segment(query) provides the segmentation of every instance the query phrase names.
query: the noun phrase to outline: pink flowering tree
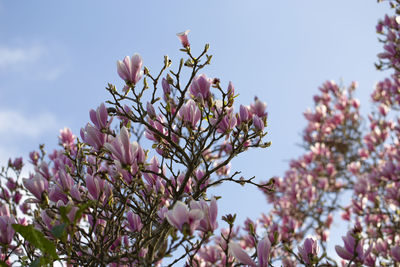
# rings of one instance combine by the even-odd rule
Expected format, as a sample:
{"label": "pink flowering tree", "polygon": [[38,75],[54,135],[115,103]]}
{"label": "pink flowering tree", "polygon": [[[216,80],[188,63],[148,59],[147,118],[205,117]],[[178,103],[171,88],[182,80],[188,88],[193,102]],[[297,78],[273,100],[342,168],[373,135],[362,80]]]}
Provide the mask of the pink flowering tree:
{"label": "pink flowering tree", "polygon": [[[43,147],[30,153],[29,163],[34,169],[27,178],[20,175],[25,164],[21,157],[11,160],[0,172],[0,266],[39,266],[50,265],[57,261],[68,266],[235,266],[267,267],[272,266],[400,266],[400,100],[400,18],[393,14],[378,22],[377,28],[384,50],[378,57],[377,69],[391,71],[391,76],[377,84],[372,94],[373,108],[366,120],[360,116],[360,103],[354,96],[357,86],[356,81],[346,86],[330,81],[324,83],[314,97],[315,106],[304,113],[307,123],[303,133],[304,154],[293,160],[284,175],[259,184],[252,178],[241,178],[238,170],[231,171],[230,161],[236,156],[251,148],[267,148],[270,144],[265,141],[267,121],[266,104],[257,98],[247,106],[240,105],[232,82],[222,82],[217,78],[207,77],[203,70],[211,61],[207,44],[199,55],[193,55],[187,31],[178,34],[184,56],[176,65],[166,56],[162,69],[155,73],[144,67],[142,57],[137,54],[117,62],[117,71],[124,84],[121,88],[109,83],[110,99],[89,112],[90,122],[82,128],[78,137],[68,129],[61,130],[59,138],[60,148],[47,155]],[[235,223],[235,214],[218,215],[218,197],[208,194],[208,188],[231,182],[257,187],[264,192],[272,208],[257,219],[247,219],[241,227]],[[334,222],[348,228],[341,245],[337,243],[334,251],[328,249],[330,230]],[[400,14],[400,0],[389,2],[396,14]]]}
{"label": "pink flowering tree", "polygon": [[[61,130],[59,138],[60,148],[47,156],[43,148],[30,154],[30,163],[35,168],[29,177],[21,177],[22,159],[13,160],[2,170],[1,201],[0,207],[1,251],[2,265],[29,264],[43,265],[58,261],[74,266],[159,266],[164,258],[174,256],[171,265],[185,258],[191,265],[194,257],[218,228],[217,198],[206,193],[208,189],[225,181],[254,185],[265,190],[271,190],[271,185],[259,185],[251,179],[239,178],[237,171],[230,175],[230,160],[249,149],[270,146],[264,140],[267,121],[266,104],[257,99],[248,106],[237,106],[234,86],[201,73],[211,60],[207,44],[199,56],[193,56],[187,36],[188,31],[178,35],[186,58],[177,62],[175,69],[170,68],[172,61],[166,56],[162,70],[154,74],[144,67],[141,56],[137,54],[117,62],[117,72],[125,84],[121,89],[110,83],[107,88],[111,96],[110,100],[89,112],[90,122],[82,128],[79,138],[68,129]],[[224,252],[227,259],[229,254],[227,247]]]}
{"label": "pink flowering tree", "polygon": [[[283,177],[274,177],[275,192],[266,192],[267,201],[272,205],[272,210],[263,215],[257,220],[246,220],[243,232],[235,237],[236,243],[230,243],[232,254],[242,265],[255,266],[267,266],[274,265],[295,266],[299,265],[312,266],[400,266],[400,120],[399,116],[400,106],[400,19],[400,1],[389,1],[396,14],[379,21],[376,29],[385,50],[378,55],[379,61],[376,65],[377,69],[393,71],[391,76],[377,84],[371,96],[374,107],[366,119],[361,118],[359,110],[360,102],[353,97],[358,83],[354,82],[348,86],[338,85],[332,81],[325,82],[314,97],[315,109],[308,109],[304,114],[308,124],[303,133],[304,154],[290,162],[290,166]],[[342,217],[336,223],[348,228],[347,234],[342,237],[344,244],[337,244],[334,251],[329,251],[327,245],[332,224],[337,217]],[[264,244],[266,236],[269,240],[268,245],[262,250],[259,244]],[[268,257],[268,264],[264,264],[264,257]],[[348,195],[352,195],[349,202]],[[342,260],[337,262],[338,256]]]}

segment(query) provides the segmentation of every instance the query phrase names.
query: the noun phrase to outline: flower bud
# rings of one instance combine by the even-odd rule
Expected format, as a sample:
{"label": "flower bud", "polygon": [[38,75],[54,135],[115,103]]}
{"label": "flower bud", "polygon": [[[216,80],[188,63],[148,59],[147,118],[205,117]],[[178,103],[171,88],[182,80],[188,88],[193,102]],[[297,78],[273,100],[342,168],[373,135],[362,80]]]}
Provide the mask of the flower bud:
{"label": "flower bud", "polygon": [[190,31],[191,30],[187,30],[185,31],[177,34],[177,35],[179,39],[180,40],[183,47],[186,48],[190,47],[190,44],[188,40],[188,34]]}

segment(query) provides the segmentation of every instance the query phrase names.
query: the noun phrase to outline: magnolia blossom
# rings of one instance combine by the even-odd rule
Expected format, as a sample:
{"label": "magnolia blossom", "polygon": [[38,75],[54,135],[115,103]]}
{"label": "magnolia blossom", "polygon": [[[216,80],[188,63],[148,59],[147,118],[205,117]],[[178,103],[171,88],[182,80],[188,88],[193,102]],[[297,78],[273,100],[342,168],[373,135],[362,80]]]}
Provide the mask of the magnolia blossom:
{"label": "magnolia blossom", "polygon": [[38,173],[33,177],[28,179],[23,179],[23,183],[25,187],[26,188],[40,201],[42,200],[42,196],[43,192],[46,192],[49,188],[48,181],[42,177],[43,176]]}
{"label": "magnolia blossom", "polygon": [[246,106],[240,105],[239,113],[238,115],[239,121],[238,119],[238,124],[249,121],[251,118],[251,114],[249,108]]}
{"label": "magnolia blossom", "polygon": [[400,246],[399,245],[392,247],[390,250],[392,257],[395,261],[400,262]]}
{"label": "magnolia blossom", "polygon": [[197,123],[200,121],[201,117],[201,112],[196,103],[191,99],[189,99],[181,108],[179,111],[179,115],[183,121],[188,123],[192,128],[196,128]]}
{"label": "magnolia blossom", "polygon": [[256,115],[254,115],[253,118],[253,123],[255,128],[259,131],[263,130],[264,128],[264,124],[262,120]]}
{"label": "magnolia blossom", "polygon": [[100,198],[105,200],[109,199],[108,198],[111,194],[111,190],[110,186],[108,182],[96,176],[88,175],[87,174],[86,181],[86,186],[90,195],[90,198],[96,200]]}
{"label": "magnolia blossom", "polygon": [[140,216],[136,214],[131,211],[130,210],[127,214],[128,228],[133,232],[139,231],[143,228],[143,224],[142,224]]}
{"label": "magnolia blossom", "polygon": [[190,44],[188,40],[188,34],[190,31],[191,30],[187,30],[185,31],[177,34],[177,35],[182,44],[182,46],[186,48],[186,47],[190,47]]}
{"label": "magnolia blossom", "polygon": [[125,57],[123,61],[117,61],[117,70],[120,77],[127,82],[132,82],[130,83],[136,84],[142,78],[143,72],[141,69],[142,67],[142,59],[140,55],[138,54],[134,54],[131,58],[128,56]]}
{"label": "magnolia blossom", "polygon": [[177,201],[172,210],[170,210],[166,213],[166,217],[169,223],[173,226],[179,230],[184,233],[189,233],[187,234],[192,235],[195,229],[199,226],[200,222],[204,215],[203,211],[200,209],[191,209],[190,211],[186,204],[180,201]]}
{"label": "magnolia blossom", "polygon": [[139,150],[139,145],[136,141],[131,143],[129,139],[130,138],[129,133],[125,126],[121,128],[120,134],[109,143],[107,143],[104,145],[111,153],[114,159],[119,161],[122,164],[131,165],[136,163]]}
{"label": "magnolia blossom", "polygon": [[149,102],[147,102],[146,108],[147,112],[151,119],[152,117],[152,119],[156,118],[156,112],[154,106]]}
{"label": "magnolia blossom", "polygon": [[203,74],[193,78],[192,82],[190,86],[190,92],[193,97],[199,99],[203,100],[207,100],[210,96],[211,95],[210,91],[211,83],[210,79],[204,74]]}
{"label": "magnolia blossom", "polygon": [[251,112],[261,118],[264,117],[268,116],[267,115],[266,109],[267,105],[265,102],[263,102],[256,97],[254,102],[250,107]]}
{"label": "magnolia blossom", "polygon": [[[162,136],[166,136],[169,134],[168,133],[167,129],[163,126],[164,120],[164,118],[160,115],[158,115],[154,120],[149,118],[148,121],[149,125],[159,132],[161,135]],[[151,129],[147,127],[146,126],[145,134],[146,138],[155,142],[158,142],[163,139],[156,133],[156,132]]]}
{"label": "magnolia blossom", "polygon": [[65,128],[60,130],[60,134],[59,138],[60,144],[61,144],[66,147],[72,147],[75,140],[76,136],[72,134],[72,132],[69,128],[65,127]]}
{"label": "magnolia blossom", "polygon": [[90,145],[95,149],[98,150],[103,146],[106,141],[106,135],[102,133],[101,132],[97,127],[95,127],[89,123],[88,122],[85,128],[81,128],[80,134],[83,141]]}
{"label": "magnolia blossom", "polygon": [[356,240],[352,231],[348,231],[346,236],[343,236],[342,238],[344,242],[344,247],[339,246],[335,246],[335,249],[338,255],[342,258],[348,260],[356,259],[362,261],[363,261],[364,258],[366,254],[364,252],[361,240]]}
{"label": "magnolia blossom", "polygon": [[196,229],[205,232],[211,231],[212,232],[216,229],[218,228],[218,224],[217,219],[218,209],[216,200],[213,196],[209,206],[204,200],[196,201],[191,201],[190,206],[191,210],[197,209],[202,210],[202,211],[204,215],[202,219],[200,221],[199,225]]}
{"label": "magnolia blossom", "polygon": [[[237,122],[237,120],[233,113],[233,109],[232,107],[228,109],[227,108],[227,113],[221,120],[218,125],[217,132],[221,133],[225,133],[230,131],[236,126]],[[216,120],[211,120],[212,122],[217,120],[219,119],[214,119]]]}
{"label": "magnolia blossom", "polygon": [[15,233],[14,229],[12,228],[12,224],[16,223],[15,222],[13,218],[5,215],[1,216],[0,217],[0,244],[5,245],[7,245],[11,243]]}
{"label": "magnolia blossom", "polygon": [[16,158],[12,161],[13,160],[9,159],[8,165],[11,167],[15,168],[17,170],[21,170],[21,169],[23,166],[23,161],[22,157],[18,157]]}
{"label": "magnolia blossom", "polygon": [[162,86],[164,94],[165,95],[167,95],[171,94],[171,87],[167,80],[168,79],[163,78],[162,81]]}
{"label": "magnolia blossom", "polygon": [[228,99],[229,99],[233,98],[235,93],[235,89],[232,82],[230,80],[228,87],[227,93]]}
{"label": "magnolia blossom", "polygon": [[269,260],[271,247],[271,243],[268,237],[269,236],[265,236],[261,241],[260,240],[257,246],[257,253],[258,263],[255,263],[246,252],[242,249],[240,245],[234,242],[230,242],[229,245],[229,250],[230,252],[234,257],[236,259],[241,263],[244,264],[254,267],[268,267],[269,265]]}
{"label": "magnolia blossom", "polygon": [[317,241],[312,238],[308,238],[304,241],[303,245],[304,246],[298,247],[299,255],[305,263],[310,264],[311,264],[310,259],[318,255],[319,249]]}
{"label": "magnolia blossom", "polygon": [[90,117],[91,120],[97,129],[101,130],[104,129],[108,128],[112,120],[112,117],[109,121],[108,118],[108,114],[107,109],[104,104],[105,103],[101,103],[101,105],[95,110],[91,109],[89,113]]}

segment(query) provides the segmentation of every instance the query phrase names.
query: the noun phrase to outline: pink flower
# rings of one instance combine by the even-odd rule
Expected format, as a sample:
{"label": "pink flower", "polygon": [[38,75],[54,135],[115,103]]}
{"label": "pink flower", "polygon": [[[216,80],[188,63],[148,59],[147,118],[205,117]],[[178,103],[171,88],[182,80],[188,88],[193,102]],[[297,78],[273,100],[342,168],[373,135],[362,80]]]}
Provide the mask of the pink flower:
{"label": "pink flower", "polygon": [[268,236],[266,236],[259,242],[257,247],[258,265],[260,267],[268,267],[269,265],[269,259],[271,247],[271,243]]}
{"label": "pink flower", "polygon": [[342,237],[342,238],[344,242],[344,247],[339,246],[335,246],[335,249],[338,255],[342,258],[347,260],[351,260],[355,258],[361,260],[359,259],[363,259],[364,255],[363,249],[362,247],[362,243],[359,239],[358,241],[354,238],[354,234],[350,231],[348,231],[346,236]]}
{"label": "pink flower", "polygon": [[162,85],[163,91],[165,95],[169,95],[171,93],[171,89],[170,85],[167,80],[168,79],[163,78],[162,81]]}
{"label": "pink flower", "polygon": [[161,173],[160,165],[158,160],[157,157],[154,156],[150,161],[150,165],[149,163],[147,167],[146,165],[146,170],[143,171],[143,176],[145,179],[150,188],[156,185],[157,180],[158,180],[162,179],[155,173]]}
{"label": "pink flower", "polygon": [[166,217],[169,223],[176,228],[185,234],[192,235],[194,231],[198,226],[200,222],[204,215],[200,209],[195,209],[189,210],[186,204],[180,201],[177,201],[172,210],[170,210],[166,213]]}
{"label": "pink flower", "polygon": [[230,81],[228,86],[228,90],[227,93],[228,99],[232,99],[234,97],[235,91],[234,87],[231,81]]}
{"label": "pink flower", "polygon": [[129,133],[125,126],[121,128],[120,133],[116,138],[109,143],[107,143],[104,145],[111,153],[114,159],[118,161],[124,165],[133,165],[137,160],[138,149],[139,147],[138,143],[136,142],[131,143],[129,139],[130,138]]}
{"label": "pink flower", "polygon": [[80,188],[80,184],[78,184],[74,186],[70,189],[70,193],[73,199],[78,201],[82,201],[81,194],[79,188]]}
{"label": "pink flower", "polygon": [[256,115],[254,115],[253,118],[253,123],[255,128],[259,131],[263,130],[265,126],[264,127],[264,123],[261,118]]}
{"label": "pink flower", "polygon": [[143,224],[142,224],[140,216],[136,214],[131,211],[130,210],[127,214],[128,228],[133,232],[141,231],[142,227],[143,229]]}
{"label": "pink flower", "polygon": [[266,103],[261,101],[256,97],[254,102],[255,103],[251,104],[250,109],[253,114],[257,115],[257,116],[262,118],[267,116],[266,109],[267,104]]}
{"label": "pink flower", "polygon": [[188,34],[190,31],[191,30],[186,30],[186,31],[178,33],[177,35],[182,44],[183,47],[185,48],[190,47],[190,44],[188,40]]}
{"label": "pink flower", "polygon": [[10,212],[8,206],[3,204],[4,205],[0,205],[0,216],[5,216],[10,217]]}
{"label": "pink flower", "polygon": [[65,191],[69,191],[74,184],[74,180],[72,178],[65,170],[60,170],[58,174],[57,181],[61,188]]}
{"label": "pink flower", "polygon": [[254,267],[268,267],[269,265],[269,259],[271,247],[271,244],[269,239],[267,235],[259,242],[257,246],[257,250],[258,264],[255,263],[249,256],[241,247],[240,245],[234,242],[230,242],[229,245],[229,250],[233,257],[237,259],[240,263],[248,265]]}
{"label": "pink flower", "polygon": [[254,267],[257,267],[257,265],[250,257],[241,247],[240,245],[234,242],[230,242],[229,245],[229,250],[233,257],[241,263],[244,264]]}
{"label": "pink flower", "polygon": [[27,178],[23,179],[23,183],[26,189],[27,189],[40,201],[42,200],[42,196],[43,192],[47,191],[49,187],[48,185],[48,181],[41,176],[41,175],[37,173],[33,178],[25,179]]}
{"label": "pink flower", "polygon": [[11,243],[15,233],[14,229],[12,228],[12,224],[16,223],[15,222],[13,218],[5,215],[4,216],[0,216],[0,244],[5,245],[7,245]]}
{"label": "pink flower", "polygon": [[312,238],[308,238],[304,241],[303,246],[299,247],[298,246],[299,255],[305,263],[310,264],[311,264],[310,259],[318,255],[319,249],[317,242]]}
{"label": "pink flower", "polygon": [[202,183],[200,185],[200,189],[204,189],[208,184],[209,183],[209,179],[208,178],[203,180],[204,176],[204,172],[201,170],[197,170],[195,173],[195,179],[197,182],[198,184],[201,180]]}
{"label": "pink flower", "polygon": [[73,135],[70,129],[65,127],[65,128],[60,130],[60,137],[59,135],[60,144],[61,144],[66,147],[72,147],[73,144],[76,137],[77,136]]}
{"label": "pink flower", "polygon": [[156,112],[154,106],[149,102],[147,102],[146,109],[148,114],[151,119],[155,119],[156,117]]}
{"label": "pink flower", "polygon": [[123,61],[117,61],[117,70],[120,77],[127,82],[131,82],[135,85],[142,78],[143,72],[141,69],[142,67],[142,59],[140,55],[138,54],[134,54],[131,58],[128,56],[125,57]]}
{"label": "pink flower", "polygon": [[[222,256],[221,253],[222,252],[221,248],[214,246],[203,246],[198,252],[198,256],[203,260],[209,263],[213,264],[215,264],[211,266],[216,266],[216,264],[221,257]],[[204,265],[199,265],[202,266]]]}
{"label": "pink flower", "polygon": [[390,251],[393,259],[398,262],[400,262],[400,246],[395,246],[393,247],[392,247]]}
{"label": "pink flower", "polygon": [[193,201],[190,203],[190,207],[193,211],[193,209],[198,209],[202,211],[204,215],[200,222],[199,227],[198,225],[197,230],[199,230],[205,232],[211,231],[212,233],[217,227],[218,229],[218,224],[217,219],[218,209],[216,200],[213,196],[209,206],[204,200],[197,201]]}
{"label": "pink flower", "polygon": [[[166,129],[163,125],[164,121],[163,117],[160,114],[155,120],[149,119],[148,118],[148,122],[152,127],[163,135],[166,136],[168,135],[168,131]],[[159,142],[161,138],[159,136],[156,132],[146,127],[145,135],[148,139],[153,141],[155,142]]]}
{"label": "pink flower", "polygon": [[64,203],[66,203],[68,202],[68,198],[66,194],[63,190],[59,185],[54,185],[50,188],[49,193],[49,199],[54,202],[56,202],[60,201]]}
{"label": "pink flower", "polygon": [[21,170],[23,166],[23,161],[22,157],[18,157],[14,159],[14,160],[13,162],[10,158],[8,164],[11,167],[16,169],[17,170]]}
{"label": "pink flower", "polygon": [[[172,186],[173,186],[176,191],[179,191],[182,185],[185,178],[185,176],[184,174],[180,174],[176,179],[172,178],[171,179]],[[192,186],[191,188],[192,183],[192,179],[190,177],[184,187],[184,192],[188,193],[192,191]]]}
{"label": "pink flower", "polygon": [[91,120],[98,130],[107,129],[110,124],[112,120],[108,121],[108,114],[107,109],[104,104],[105,103],[101,103],[101,105],[96,110],[91,109],[89,113],[90,117]]}
{"label": "pink flower", "polygon": [[179,115],[183,121],[189,124],[192,128],[196,128],[197,123],[198,123],[201,118],[201,112],[196,103],[191,99],[189,99],[181,108],[179,111]]}
{"label": "pink flower", "polygon": [[[231,131],[236,126],[237,122],[237,120],[233,113],[233,108],[229,108],[227,111],[227,113],[222,119],[219,123],[218,126],[217,132],[221,133],[225,133]],[[216,120],[211,120],[214,121]]]}
{"label": "pink flower", "polygon": [[168,212],[168,208],[164,206],[164,207],[161,208],[157,213],[157,214],[161,220],[164,220],[166,216],[166,215]]}
{"label": "pink flower", "polygon": [[251,115],[248,107],[241,105],[240,104],[239,117],[238,115],[239,119],[238,124],[243,123],[241,122],[246,122],[251,119]]}
{"label": "pink flower", "polygon": [[108,184],[105,180],[98,178],[97,176],[87,175],[86,178],[86,186],[89,192],[90,196],[90,198],[96,200],[97,200],[104,192],[107,196],[111,194],[111,190]]}
{"label": "pink flower", "polygon": [[37,165],[40,155],[39,154],[37,151],[33,151],[29,153],[29,157],[31,161],[34,165]]}
{"label": "pink flower", "polygon": [[195,77],[192,82],[190,86],[190,92],[194,98],[198,98],[203,100],[207,100],[209,98],[210,94],[210,90],[211,82],[209,78],[204,74]]}
{"label": "pink flower", "polygon": [[106,141],[106,135],[100,132],[98,128],[93,126],[89,123],[88,123],[85,128],[81,128],[80,134],[83,141],[91,146],[96,150],[100,150],[101,146],[102,148],[103,146]]}

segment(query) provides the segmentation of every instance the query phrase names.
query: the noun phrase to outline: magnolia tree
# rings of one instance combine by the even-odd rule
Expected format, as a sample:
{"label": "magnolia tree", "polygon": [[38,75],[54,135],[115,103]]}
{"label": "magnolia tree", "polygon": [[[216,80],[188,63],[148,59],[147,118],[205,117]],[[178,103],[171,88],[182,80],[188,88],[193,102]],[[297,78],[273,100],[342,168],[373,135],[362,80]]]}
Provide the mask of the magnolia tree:
{"label": "magnolia tree", "polygon": [[[51,265],[56,261],[69,266],[242,266],[263,267],[280,265],[287,266],[400,266],[400,119],[397,113],[400,109],[400,19],[394,15],[380,20],[376,28],[385,49],[379,56],[377,68],[392,71],[391,76],[377,84],[372,96],[374,106],[364,124],[359,111],[360,103],[354,96],[357,85],[340,86],[331,81],[324,83],[314,97],[315,107],[304,112],[307,123],[303,136],[304,154],[291,162],[289,168],[283,177],[275,177],[259,184],[252,178],[239,177],[239,172],[230,173],[230,160],[251,148],[267,148],[270,144],[265,141],[267,121],[266,104],[257,98],[248,106],[238,105],[233,84],[200,74],[211,61],[207,44],[198,57],[192,54],[187,32],[178,34],[185,57],[178,62],[175,69],[170,68],[172,61],[166,56],[162,70],[155,74],[142,65],[142,58],[137,54],[117,62],[117,72],[126,84],[122,89],[109,83],[110,100],[89,112],[90,121],[76,137],[69,129],[62,129],[59,137],[60,148],[47,156],[43,147],[30,153],[29,163],[34,167],[29,177],[20,177],[24,164],[22,158],[12,160],[1,170],[0,201],[0,266]],[[273,209],[256,220],[247,219],[242,227],[235,224],[235,215],[228,214],[221,217],[224,225],[218,226],[218,197],[209,195],[208,188],[231,182],[257,187],[264,192]],[[350,229],[333,251],[328,250],[329,230],[337,214],[341,215],[341,223]],[[399,0],[389,2],[396,14],[400,14]]]}

